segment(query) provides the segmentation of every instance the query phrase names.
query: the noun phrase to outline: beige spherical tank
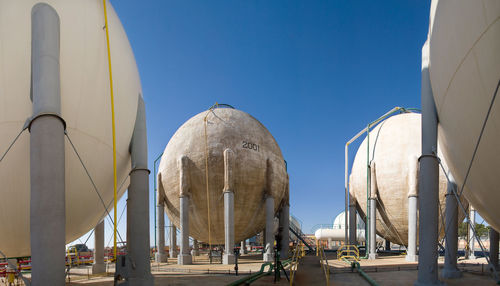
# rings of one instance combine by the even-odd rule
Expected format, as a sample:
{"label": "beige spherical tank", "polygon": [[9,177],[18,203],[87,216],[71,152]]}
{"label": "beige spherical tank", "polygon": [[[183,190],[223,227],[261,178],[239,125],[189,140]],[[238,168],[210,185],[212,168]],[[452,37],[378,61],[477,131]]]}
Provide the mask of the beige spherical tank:
{"label": "beige spherical tank", "polygon": [[[164,195],[166,213],[172,222],[179,228],[179,211],[180,177],[179,160],[183,157],[187,158],[187,167],[184,171],[187,175],[188,193],[190,197],[189,216],[190,236],[200,241],[215,244],[224,244],[224,207],[223,192],[225,185],[225,175],[224,150],[231,149],[234,158],[230,173],[234,195],[234,213],[235,241],[240,241],[259,233],[265,226],[265,198],[268,194],[274,196],[274,210],[277,211],[281,203],[288,203],[288,177],[284,160],[279,146],[268,130],[257,120],[245,112],[230,108],[216,108],[198,114],[187,121],[177,130],[166,147],[160,163],[158,176],[160,196]],[[207,190],[207,174],[208,176],[208,194],[210,209],[208,213]],[[210,216],[210,237],[209,239],[208,216]],[[206,166],[208,162],[208,173]]]}
{"label": "beige spherical tank", "polygon": [[[421,153],[421,115],[416,113],[405,113],[390,117],[371,130],[369,138],[370,148],[370,162],[375,168],[375,178],[371,178],[376,182],[377,214],[376,226],[378,234],[394,243],[408,245],[408,195],[418,193],[417,178],[418,159]],[[367,139],[365,138],[358,149],[353,163],[350,184],[350,195],[356,199],[364,216],[366,212],[367,194]],[[447,180],[440,167],[439,182],[439,191],[440,207],[443,215],[445,210],[445,196],[447,188]],[[463,220],[464,216],[460,212],[459,221]],[[440,215],[440,226],[444,223]],[[442,237],[444,233],[443,228],[440,227]]]}
{"label": "beige spherical tank", "polygon": [[[65,120],[68,133],[106,203],[111,203],[113,196],[113,170],[111,110],[106,40],[103,7],[102,1],[75,0],[48,0],[43,1],[54,8],[60,18],[60,70],[61,116]],[[0,0],[0,155],[5,152],[32,113],[32,103],[30,99],[31,56],[31,15],[33,6],[41,1],[29,0]],[[26,129],[0,164],[0,230],[0,250],[10,257],[30,255],[30,134]],[[118,183],[122,183],[128,176],[130,164],[129,146],[133,131],[141,88],[140,81],[134,57],[125,32],[111,4],[107,3],[114,85],[116,128]],[[65,138],[66,242],[71,242],[95,227],[104,215],[104,208],[94,190],[90,181],[67,139]]]}
{"label": "beige spherical tank", "polygon": [[[430,75],[434,99],[436,104],[439,120],[439,139],[443,147],[443,153],[459,186],[463,185],[481,130],[500,79],[500,1],[495,0],[459,1],[452,0],[442,1],[432,1],[429,33]],[[490,114],[466,183],[465,196],[484,219],[497,230],[500,230],[500,209],[498,205],[500,198],[498,186],[500,154],[499,150],[500,130],[500,100],[497,95],[496,101],[492,106]]]}

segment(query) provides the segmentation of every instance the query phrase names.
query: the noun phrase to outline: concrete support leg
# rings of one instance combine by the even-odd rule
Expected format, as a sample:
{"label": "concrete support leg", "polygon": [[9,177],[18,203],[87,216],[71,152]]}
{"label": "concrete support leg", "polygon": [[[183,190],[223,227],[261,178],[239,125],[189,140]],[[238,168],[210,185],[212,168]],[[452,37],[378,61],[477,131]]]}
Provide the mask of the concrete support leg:
{"label": "concrete support leg", "polygon": [[279,218],[279,224],[281,233],[280,234],[281,240],[280,259],[284,260],[289,258],[289,224],[290,226],[289,219],[289,206],[290,205],[286,204],[282,206],[282,207]]}
{"label": "concrete support leg", "polygon": [[421,121],[422,127],[422,154],[420,158],[420,165],[419,200],[419,256],[418,279],[415,285],[437,285],[441,284],[438,278],[438,266],[437,262],[438,254],[437,250],[438,236],[438,229],[439,225],[438,221],[439,167],[436,153],[438,149],[437,142],[438,128],[437,112],[434,102],[429,72],[429,46],[427,41],[422,50],[422,82],[421,95],[422,117]]}
{"label": "concrete support leg", "polygon": [[243,240],[241,241],[240,250],[240,254],[247,254],[246,241],[247,240]]}
{"label": "concrete support leg", "polygon": [[376,248],[376,224],[377,202],[377,193],[378,189],[377,185],[376,168],[375,162],[370,163],[370,188],[369,211],[369,235],[368,237],[369,241],[368,248],[369,252],[368,259],[377,259]]}
{"label": "concrete support leg", "polygon": [[233,175],[234,153],[229,149],[225,149],[223,154],[224,158],[224,188],[223,192],[224,200],[224,219],[225,241],[225,247],[223,257],[223,264],[234,264],[235,262],[234,248],[235,244],[234,237],[234,198]]}
{"label": "concrete support leg", "polygon": [[417,237],[417,196],[409,196],[408,199],[408,246],[407,250],[406,261],[410,262],[414,262],[418,261],[418,257],[416,253]]}
{"label": "concrete support leg", "polygon": [[453,278],[458,278],[462,276],[462,273],[458,270],[457,265],[458,237],[458,203],[452,191],[457,188],[453,178],[450,172],[447,177],[451,180],[448,184],[448,188],[446,196],[445,223],[446,236],[445,237],[445,261],[441,276],[444,278],[450,279]]}
{"label": "concrete support leg", "polygon": [[234,247],[235,243],[234,242],[234,193],[229,191],[224,193],[224,214],[225,236],[225,246],[223,258],[223,264],[235,264]]}
{"label": "concrete support leg", "polygon": [[189,240],[189,197],[183,195],[180,199],[180,226],[181,234],[180,253],[178,257],[178,265],[188,265],[192,264],[192,257],[190,253]]}
{"label": "concrete support leg", "polygon": [[470,236],[469,253],[469,259],[476,259],[475,252],[475,245],[476,239],[472,226],[476,227],[475,226],[476,218],[475,220],[476,215],[476,211],[471,205],[470,210],[470,217],[469,232]]}
{"label": "concrete support leg", "polygon": [[370,208],[370,223],[369,232],[370,230],[369,237],[369,254],[368,259],[375,259],[377,258],[376,247],[376,204],[377,204],[375,199],[371,199],[369,200]]}
{"label": "concrete support leg", "polygon": [[327,250],[328,249],[333,249],[333,241],[330,237],[328,240]]}
{"label": "concrete support leg", "polygon": [[156,254],[155,255],[155,262],[159,263],[163,262],[167,262],[167,257],[165,249],[165,224],[164,205],[159,203],[157,205],[157,225],[158,229],[157,232],[158,250]]}
{"label": "concrete support leg", "polygon": [[128,281],[131,285],[153,285],[154,281],[150,267],[150,243],[149,220],[149,177],[150,171],[148,170],[147,139],[145,109],[143,98],[139,94],[137,113],[131,144],[131,160],[132,170],[130,173],[130,184],[128,189],[127,212],[127,242],[128,254],[133,266],[130,269],[130,275]]}
{"label": "concrete support leg", "polygon": [[170,226],[169,245],[169,257],[172,258],[177,258],[177,235],[177,229],[173,224]]}
{"label": "concrete support leg", "polygon": [[351,196],[349,204],[349,214],[348,212],[349,222],[348,226],[349,232],[349,244],[352,245],[356,245],[358,244],[357,237],[357,219],[356,204],[356,200]]}
{"label": "concrete support leg", "polygon": [[198,240],[195,239],[193,242],[193,250],[192,255],[197,256],[201,255],[200,254],[199,248],[199,244]]}
{"label": "concrete support leg", "polygon": [[60,78],[59,63],[60,24],[57,12],[48,4],[39,3],[32,8],[31,19],[31,30],[32,56],[31,60],[32,74],[31,82],[32,86],[33,118],[30,125],[30,181],[31,185],[30,198],[30,241],[32,260],[32,285],[65,285],[65,279],[65,151],[64,136],[65,124],[60,116],[61,112]]}
{"label": "concrete support leg", "polygon": [[492,264],[495,266],[497,271],[499,268],[498,261],[499,263],[499,234],[496,230],[491,227],[489,231],[490,249],[490,260]]}
{"label": "concrete support leg", "polygon": [[274,228],[274,197],[267,195],[265,202],[266,215],[265,242],[265,248],[263,257],[263,261],[268,262],[273,262],[274,234],[273,232]]}
{"label": "concrete support leg", "polygon": [[105,273],[106,271],[106,266],[104,262],[104,236],[105,232],[104,227],[104,220],[103,220],[95,227],[94,234],[94,262],[92,266],[92,274],[96,274]]}
{"label": "concrete support leg", "polygon": [[386,251],[390,251],[391,249],[391,242],[389,240],[385,240],[385,249]]}

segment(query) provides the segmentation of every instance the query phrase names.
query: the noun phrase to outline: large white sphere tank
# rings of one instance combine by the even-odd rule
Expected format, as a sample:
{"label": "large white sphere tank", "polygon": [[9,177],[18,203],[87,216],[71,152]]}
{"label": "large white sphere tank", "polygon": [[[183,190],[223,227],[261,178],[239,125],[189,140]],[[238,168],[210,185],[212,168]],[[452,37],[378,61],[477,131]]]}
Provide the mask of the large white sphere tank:
{"label": "large white sphere tank", "polygon": [[[106,204],[111,203],[113,195],[112,138],[110,96],[104,17],[102,1],[76,0],[46,0],[58,13],[60,20],[60,79],[62,116],[66,122],[68,133],[97,186]],[[32,103],[30,99],[31,55],[31,8],[40,1],[32,0],[0,0],[0,153],[3,153],[21,130],[25,122],[32,114]],[[30,232],[29,221],[30,199],[30,157],[29,132],[25,131],[0,164],[0,230],[0,248],[8,257],[30,255]],[[126,179],[130,170],[130,158],[128,150],[136,116],[138,97],[141,92],[140,81],[134,57],[126,35],[121,24],[110,3],[107,2],[114,86],[118,180],[119,185]],[[104,208],[94,190],[91,183],[67,139],[65,144],[66,186],[66,241],[70,242],[92,229],[104,215]]]}
{"label": "large white sphere tank", "polygon": [[[370,135],[370,160],[375,163],[376,179],[378,190],[376,229],[378,234],[394,243],[408,245],[408,197],[410,189],[410,164],[416,165],[421,153],[421,115],[416,113],[405,113],[390,117],[371,130]],[[365,137],[358,150],[352,168],[350,187],[350,195],[355,197],[363,213],[366,214],[367,191],[367,141]],[[447,179],[440,167],[439,180],[439,188],[440,210],[444,215],[445,207],[445,196],[447,188]],[[440,215],[441,238],[444,233],[442,225],[443,221]],[[460,214],[459,221],[463,220],[464,214]],[[418,180],[414,176],[413,181]],[[443,161],[445,168],[447,164]]]}
{"label": "large white sphere tank", "polygon": [[[443,154],[459,186],[463,184],[485,119],[500,78],[500,1],[496,0],[458,1],[454,0],[442,1],[432,1],[429,35],[430,39],[430,74],[433,93],[439,117],[439,139],[443,147]],[[497,230],[500,230],[500,209],[498,205],[500,198],[498,186],[500,154],[499,150],[500,134],[500,97],[494,103],[466,183],[468,188],[464,191],[465,196],[485,220]]]}
{"label": "large white sphere tank", "polygon": [[[249,114],[239,110],[230,108],[216,108],[196,115],[183,124],[175,133],[165,148],[159,167],[159,187],[160,195],[165,195],[165,209],[168,216],[175,226],[180,227],[179,218],[180,174],[179,159],[184,156],[188,158],[188,166],[185,172],[189,186],[190,205],[189,210],[189,236],[206,243],[220,244],[224,242],[224,201],[223,197],[224,183],[224,150],[231,149],[234,155],[234,163],[231,174],[234,187],[234,231],[235,241],[240,241],[255,235],[265,227],[265,199],[267,194],[274,196],[274,212],[278,211],[280,205],[286,201],[288,177],[284,160],[280,148],[271,133],[257,120]],[[208,193],[209,203],[207,200],[207,174],[208,176]],[[210,217],[210,238],[209,235],[209,215]],[[208,172],[206,167],[208,162]]]}

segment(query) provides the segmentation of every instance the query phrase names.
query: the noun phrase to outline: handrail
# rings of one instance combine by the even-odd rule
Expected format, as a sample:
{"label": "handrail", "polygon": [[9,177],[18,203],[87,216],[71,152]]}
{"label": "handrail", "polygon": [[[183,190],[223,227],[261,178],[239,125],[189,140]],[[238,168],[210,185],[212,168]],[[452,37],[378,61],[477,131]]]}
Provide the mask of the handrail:
{"label": "handrail", "polygon": [[323,245],[321,246],[319,251],[320,261],[321,266],[325,275],[326,281],[326,285],[328,286],[329,284],[329,279],[330,273],[329,268],[328,261],[325,254]]}
{"label": "handrail", "polygon": [[296,271],[297,271],[298,267],[298,260],[304,256],[305,254],[303,244],[297,244],[295,247],[294,254],[291,260],[290,265],[290,286],[292,286]]}
{"label": "handrail", "polygon": [[337,256],[338,260],[341,260],[347,258],[351,258],[355,260],[355,261],[359,261],[359,250],[357,246],[355,245],[342,245],[337,251]]}

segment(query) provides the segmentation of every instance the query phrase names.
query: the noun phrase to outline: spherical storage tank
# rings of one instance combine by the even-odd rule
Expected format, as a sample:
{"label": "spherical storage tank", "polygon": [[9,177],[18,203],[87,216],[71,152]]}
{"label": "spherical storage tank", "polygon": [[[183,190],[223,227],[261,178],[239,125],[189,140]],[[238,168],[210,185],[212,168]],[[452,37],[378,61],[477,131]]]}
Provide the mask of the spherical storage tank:
{"label": "spherical storage tank", "polygon": [[[46,0],[56,11],[60,19],[60,70],[61,114],[67,125],[67,131],[106,203],[111,203],[113,196],[113,167],[110,95],[104,18],[102,1],[76,0]],[[40,1],[31,0],[0,0],[0,153],[4,152],[20,131],[28,118],[32,115],[32,103],[30,99],[31,57],[31,13],[33,6]],[[29,222],[30,200],[30,148],[29,133],[26,129],[0,164],[0,230],[0,250],[10,257],[30,255],[30,226]],[[130,170],[130,158],[128,150],[133,130],[141,88],[135,60],[125,32],[110,3],[107,3],[114,85],[118,180],[119,185],[126,179]],[[104,209],[77,157],[66,138],[65,146],[66,230],[66,241],[70,242],[92,229],[104,215]]]}
{"label": "spherical storage tank", "polygon": [[[430,75],[433,94],[439,118],[439,139],[443,147],[443,154],[459,186],[463,185],[481,130],[500,79],[500,0],[462,1],[432,1],[429,34]],[[485,220],[497,230],[500,230],[500,209],[498,205],[500,198],[498,186],[500,154],[499,150],[500,134],[500,100],[497,96],[492,108],[466,182],[465,196]]]}
{"label": "spherical storage tank", "polygon": [[[174,224],[179,228],[179,208],[180,180],[179,159],[187,156],[187,176],[190,200],[189,213],[190,236],[200,241],[215,244],[224,243],[224,202],[223,198],[224,180],[224,150],[231,149],[234,159],[231,173],[234,189],[234,229],[235,241],[240,241],[259,233],[265,226],[265,206],[264,201],[267,194],[274,196],[274,210],[277,211],[281,203],[285,203],[288,198],[287,193],[288,177],[284,160],[279,146],[268,130],[258,121],[247,113],[231,108],[216,108],[198,114],[187,121],[177,130],[166,147],[160,163],[158,176],[160,196],[165,195],[165,207],[167,215]],[[207,201],[207,174],[209,200]],[[210,215],[210,239],[208,226]],[[208,162],[208,173],[206,166]],[[208,213],[208,203],[210,208]]]}
{"label": "spherical storage tank", "polygon": [[[369,139],[370,145],[370,162],[374,162],[375,170],[375,178],[377,186],[377,201],[376,228],[378,234],[394,243],[408,245],[408,194],[415,190],[416,185],[411,182],[418,182],[414,174],[412,179],[411,170],[417,170],[417,160],[421,153],[421,115],[416,113],[405,113],[390,117],[371,130]],[[355,197],[363,213],[366,214],[367,192],[367,140],[365,137],[356,154],[352,168],[350,187],[350,195]],[[445,209],[445,196],[447,188],[447,179],[440,167],[439,182],[439,191],[440,207],[443,214]],[[460,212],[459,221],[463,221],[464,215]],[[440,215],[440,226],[444,223]],[[440,227],[442,237],[444,233],[443,228]],[[445,167],[446,163],[442,160]]]}

